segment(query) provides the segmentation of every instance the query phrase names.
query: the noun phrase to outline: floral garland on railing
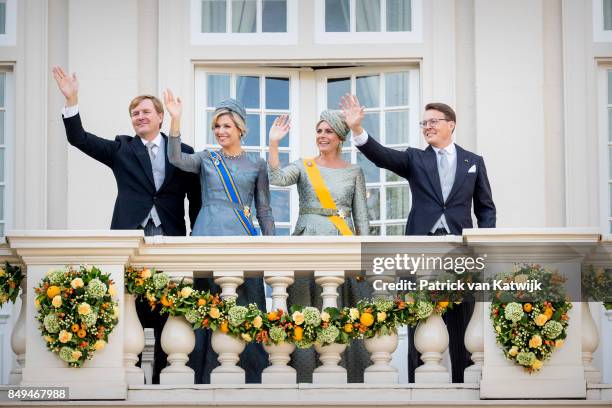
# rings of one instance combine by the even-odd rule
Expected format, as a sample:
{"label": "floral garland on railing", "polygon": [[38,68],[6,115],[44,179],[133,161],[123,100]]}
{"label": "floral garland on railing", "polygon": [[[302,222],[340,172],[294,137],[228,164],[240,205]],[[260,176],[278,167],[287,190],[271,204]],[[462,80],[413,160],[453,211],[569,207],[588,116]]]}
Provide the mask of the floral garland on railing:
{"label": "floral garland on railing", "polygon": [[582,285],[582,295],[584,301],[594,301],[602,303],[606,310],[612,310],[612,269],[606,269],[603,267],[596,267],[590,264],[583,273],[581,281]]}
{"label": "floral garland on railing", "polygon": [[563,286],[565,278],[557,273],[549,271],[538,265],[522,265],[513,272],[500,274],[495,278],[507,283],[513,282],[524,283],[531,279],[535,279],[543,283],[541,292],[528,294],[524,291],[497,291],[490,307],[490,315],[496,335],[497,342],[501,347],[506,358],[523,367],[530,373],[540,370],[544,361],[548,360],[554,350],[562,346],[567,334],[569,317],[568,312],[573,305],[566,301]]}
{"label": "floral garland on railing", "polygon": [[254,341],[266,344],[292,343],[301,348],[308,348],[315,344],[326,345],[335,343],[348,344],[354,339],[362,337],[369,338],[377,334],[384,335],[396,332],[398,326],[405,325],[414,326],[420,321],[425,320],[433,313],[443,314],[449,306],[449,302],[434,302],[427,300],[425,294],[406,295],[404,299],[365,299],[360,301],[356,307],[333,308],[329,307],[321,312],[317,308],[293,305],[289,312],[279,309],[267,313],[258,309],[254,303],[246,306],[237,305],[234,299],[224,301],[217,295],[193,289],[191,285],[183,281],[173,282],[167,274],[146,268],[139,269],[128,266],[125,271],[125,287],[127,293],[146,299],[153,310],[160,303],[160,313],[167,313],[174,316],[184,316],[194,329],[208,328],[232,335],[246,342]]}
{"label": "floral garland on railing", "polygon": [[62,269],[50,270],[35,289],[35,306],[38,311],[39,328],[49,350],[55,353],[71,367],[82,367],[86,360],[91,359],[96,351],[105,347],[109,336],[118,322],[119,305],[115,299],[116,290],[110,275],[104,273],[94,266],[90,267],[82,266],[77,269],[69,266]]}
{"label": "floral garland on railing", "polygon": [[15,304],[15,302],[20,290],[20,285],[24,276],[20,268],[16,266],[13,266],[6,262],[4,268],[0,267],[0,308],[9,301]]}

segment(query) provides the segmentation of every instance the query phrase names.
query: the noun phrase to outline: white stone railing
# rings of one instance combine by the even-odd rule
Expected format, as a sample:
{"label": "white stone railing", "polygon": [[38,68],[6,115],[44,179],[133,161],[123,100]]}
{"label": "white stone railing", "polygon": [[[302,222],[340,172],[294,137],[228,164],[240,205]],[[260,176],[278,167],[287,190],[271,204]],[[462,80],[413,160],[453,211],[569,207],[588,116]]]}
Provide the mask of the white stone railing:
{"label": "white stone railing", "polygon": [[[144,384],[144,372],[134,365],[144,346],[144,332],[136,315],[133,296],[123,294],[123,267],[128,263],[136,267],[148,267],[167,272],[174,278],[213,277],[220,286],[224,298],[236,296],[236,288],[248,277],[263,277],[272,288],[272,307],[286,309],[287,289],[296,276],[310,276],[321,286],[324,307],[337,305],[339,284],[362,269],[362,249],[364,245],[391,254],[401,245],[401,251],[418,256],[460,256],[487,253],[487,268],[494,272],[506,270],[513,261],[552,264],[569,273],[579,273],[580,264],[588,257],[598,264],[610,267],[612,241],[602,241],[597,231],[568,229],[530,230],[466,230],[464,236],[430,237],[145,237],[139,231],[14,231],[7,234],[7,244],[0,245],[0,261],[8,260],[27,268],[27,283],[23,284],[23,309],[13,335],[13,347],[21,367],[11,375],[12,382],[24,386],[69,386],[72,399],[126,399],[128,385]],[[67,264],[94,264],[112,275],[117,287],[121,306],[120,322],[111,335],[108,346],[80,369],[67,368],[54,354],[48,352],[39,333],[31,291],[49,269]],[[579,306],[572,309],[570,329],[563,351],[556,353],[536,377],[525,375],[521,368],[511,365],[497,348],[489,319],[488,303],[477,303],[465,336],[466,347],[472,354],[473,365],[466,369],[465,382],[479,383],[481,398],[585,398],[587,380],[600,383],[601,375],[591,363],[591,354],[597,346],[598,333]],[[188,385],[194,382],[193,371],[185,365],[188,355],[194,347],[194,334],[183,317],[169,319],[162,334],[162,346],[168,355],[169,366],[162,371],[160,382],[167,385]],[[449,369],[442,364],[442,354],[448,346],[448,335],[443,320],[432,318],[417,328],[416,344],[426,364],[417,371],[417,383],[450,382]],[[212,339],[222,363],[211,375],[212,384],[244,384],[244,373],[236,364],[243,344],[219,333]],[[365,373],[365,383],[386,384],[398,383],[397,371],[388,363],[397,343],[391,340],[368,344],[374,364]],[[262,381],[267,384],[295,384],[295,371],[287,365],[293,345],[266,347],[272,365],[263,372]],[[313,382],[323,384],[346,384],[346,371],[337,364],[344,346],[317,347],[323,365],[314,372]]]}

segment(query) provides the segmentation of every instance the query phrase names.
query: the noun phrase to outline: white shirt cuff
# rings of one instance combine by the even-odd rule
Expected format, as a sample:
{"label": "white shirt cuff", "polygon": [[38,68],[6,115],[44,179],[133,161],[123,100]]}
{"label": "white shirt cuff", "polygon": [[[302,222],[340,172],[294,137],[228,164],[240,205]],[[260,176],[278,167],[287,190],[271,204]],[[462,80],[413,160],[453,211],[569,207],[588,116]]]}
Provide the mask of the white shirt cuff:
{"label": "white shirt cuff", "polygon": [[360,146],[364,145],[367,141],[369,136],[367,132],[364,128],[362,132],[362,133],[358,135],[355,135],[351,130],[351,141],[353,145],[357,147]]}
{"label": "white shirt cuff", "polygon": [[61,112],[64,118],[69,118],[75,116],[79,113],[78,105],[72,105],[74,106],[64,107],[63,107]]}

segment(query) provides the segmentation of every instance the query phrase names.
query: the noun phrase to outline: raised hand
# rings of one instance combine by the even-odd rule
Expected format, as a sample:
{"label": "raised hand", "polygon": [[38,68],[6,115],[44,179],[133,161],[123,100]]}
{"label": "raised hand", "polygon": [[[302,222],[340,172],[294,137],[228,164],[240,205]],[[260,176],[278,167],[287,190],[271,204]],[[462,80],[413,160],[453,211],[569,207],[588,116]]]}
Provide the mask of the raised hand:
{"label": "raised hand", "polygon": [[365,116],[364,107],[360,105],[358,98],[355,95],[347,94],[341,98],[341,102],[339,106],[342,111],[343,117],[351,131],[356,134],[361,134],[362,131],[361,124]]}
{"label": "raised hand", "polygon": [[172,119],[176,118],[180,119],[182,115],[182,102],[179,96],[175,98],[170,89],[166,89],[163,94],[164,98],[164,103],[165,107],[169,114]]}
{"label": "raised hand", "polygon": [[56,66],[52,70],[54,78],[60,90],[66,99],[66,106],[75,106],[78,102],[78,82],[75,72],[71,75],[67,74],[61,67]]}
{"label": "raised hand", "polygon": [[269,134],[269,138],[270,142],[278,142],[286,136],[289,131],[290,127],[290,120],[288,115],[281,115],[276,118],[273,123],[270,129]]}

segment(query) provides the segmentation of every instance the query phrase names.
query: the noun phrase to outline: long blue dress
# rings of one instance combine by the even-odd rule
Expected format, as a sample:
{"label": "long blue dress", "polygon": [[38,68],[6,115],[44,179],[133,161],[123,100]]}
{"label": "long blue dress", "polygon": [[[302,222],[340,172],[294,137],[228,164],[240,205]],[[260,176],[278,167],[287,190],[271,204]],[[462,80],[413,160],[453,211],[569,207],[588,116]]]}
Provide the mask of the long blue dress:
{"label": "long blue dress", "polygon": [[[234,206],[228,199],[222,183],[207,150],[191,154],[180,153],[180,137],[169,137],[168,150],[168,158],[171,163],[182,170],[199,174],[202,193],[202,207],[198,215],[192,232],[192,236],[226,236],[249,235],[233,211]],[[254,200],[257,219],[263,235],[275,235],[274,221],[270,204],[270,195],[266,161],[260,158],[256,159],[244,154],[237,158],[223,158],[231,173],[243,203],[251,208]],[[212,349],[210,342],[212,332],[208,329],[198,329],[196,333],[196,347],[190,355],[189,366],[195,370],[195,383],[210,383],[210,373],[218,364],[217,355]],[[261,344],[249,343],[240,357],[240,366],[246,370],[246,383],[261,383],[261,372],[268,364],[268,357]],[[237,304],[256,303],[261,310],[265,310],[265,296],[262,278],[246,278],[244,284],[239,287]],[[195,279],[194,285],[195,289],[208,290],[217,294],[221,289],[210,279]],[[253,215],[248,215],[251,220]]]}

